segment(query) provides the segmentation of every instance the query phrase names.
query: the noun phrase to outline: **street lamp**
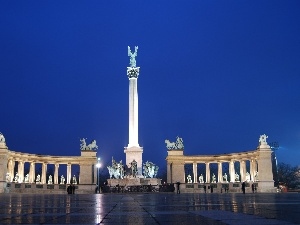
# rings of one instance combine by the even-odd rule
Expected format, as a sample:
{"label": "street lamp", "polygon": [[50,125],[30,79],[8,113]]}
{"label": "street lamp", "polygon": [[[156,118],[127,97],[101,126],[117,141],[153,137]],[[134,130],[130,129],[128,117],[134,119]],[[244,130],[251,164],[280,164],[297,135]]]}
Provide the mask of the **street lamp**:
{"label": "street lamp", "polygon": [[97,181],[98,191],[100,194],[100,182],[99,171],[101,166],[100,162],[100,158],[101,157],[97,158],[97,165],[96,163],[97,171]]}

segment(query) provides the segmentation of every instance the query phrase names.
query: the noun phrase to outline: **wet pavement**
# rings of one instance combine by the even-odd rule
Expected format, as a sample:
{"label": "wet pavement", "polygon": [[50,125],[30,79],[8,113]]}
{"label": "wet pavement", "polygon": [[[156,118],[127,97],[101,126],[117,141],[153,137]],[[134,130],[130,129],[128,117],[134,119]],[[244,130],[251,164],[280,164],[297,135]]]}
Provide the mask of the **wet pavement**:
{"label": "wet pavement", "polygon": [[240,193],[230,194],[232,193],[220,194],[215,193],[205,194],[185,194],[163,193],[154,193],[147,194],[112,194],[74,195],[50,195],[46,194],[42,195],[22,194],[0,194],[0,224],[101,224],[193,224],[200,224],[217,225],[230,224],[234,225],[253,224],[257,225],[264,224],[300,224],[300,194],[296,193],[256,194],[248,194],[244,195]]}

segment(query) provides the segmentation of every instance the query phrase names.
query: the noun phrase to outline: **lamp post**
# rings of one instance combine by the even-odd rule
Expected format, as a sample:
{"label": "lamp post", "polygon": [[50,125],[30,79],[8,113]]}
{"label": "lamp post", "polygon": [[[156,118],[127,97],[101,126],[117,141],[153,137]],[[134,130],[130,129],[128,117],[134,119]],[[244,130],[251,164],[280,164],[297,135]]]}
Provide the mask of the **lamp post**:
{"label": "lamp post", "polygon": [[100,162],[100,158],[97,158],[97,165],[96,163],[97,171],[97,183],[98,191],[100,194],[100,182],[99,171],[101,166]]}

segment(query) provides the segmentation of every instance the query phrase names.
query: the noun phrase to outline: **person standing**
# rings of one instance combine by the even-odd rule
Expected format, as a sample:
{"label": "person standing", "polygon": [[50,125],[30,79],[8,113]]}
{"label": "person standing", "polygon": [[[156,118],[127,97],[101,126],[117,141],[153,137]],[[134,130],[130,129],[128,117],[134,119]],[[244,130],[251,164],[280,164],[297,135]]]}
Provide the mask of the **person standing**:
{"label": "person standing", "polygon": [[243,182],[242,185],[242,191],[244,195],[245,193],[245,182]]}
{"label": "person standing", "polygon": [[253,194],[255,190],[255,186],[253,182],[251,186],[252,190],[252,192]]}
{"label": "person standing", "polygon": [[177,194],[180,194],[180,182],[179,181],[175,184],[177,184]]}

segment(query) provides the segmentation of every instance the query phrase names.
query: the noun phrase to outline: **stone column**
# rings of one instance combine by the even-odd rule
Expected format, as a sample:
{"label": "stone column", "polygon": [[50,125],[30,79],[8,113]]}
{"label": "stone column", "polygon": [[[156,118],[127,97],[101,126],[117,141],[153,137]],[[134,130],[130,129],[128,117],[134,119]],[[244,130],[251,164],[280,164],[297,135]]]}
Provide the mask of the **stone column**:
{"label": "stone column", "polygon": [[193,165],[193,171],[194,179],[194,183],[197,183],[197,163],[194,162]]}
{"label": "stone column", "polygon": [[240,163],[240,178],[241,180],[239,181],[244,182],[246,179],[246,164],[244,160],[241,160]]}
{"label": "stone column", "polygon": [[35,162],[30,162],[29,178],[29,183],[34,183],[35,181]]}
{"label": "stone column", "polygon": [[204,163],[206,164],[206,178],[205,183],[210,183],[210,163],[208,162]]}
{"label": "stone column", "polygon": [[18,172],[19,178],[18,182],[21,183],[25,182],[24,181],[24,162],[22,161],[18,161]]}
{"label": "stone column", "polygon": [[252,158],[250,161],[250,173],[251,181],[254,182],[255,180],[255,174],[257,170],[256,165],[256,160]]}
{"label": "stone column", "polygon": [[71,164],[67,164],[67,184],[70,184],[71,178]]}
{"label": "stone column", "polygon": [[174,183],[172,180],[172,163],[167,163],[167,183]]}
{"label": "stone column", "polygon": [[12,182],[14,177],[14,169],[15,161],[12,160],[14,159],[9,159],[8,164],[8,168],[7,173],[9,173],[10,177],[10,182]]}
{"label": "stone column", "polygon": [[235,175],[234,162],[232,159],[229,164],[229,168],[230,182],[235,182]]}
{"label": "stone column", "polygon": [[56,163],[55,165],[54,178],[54,184],[59,184],[58,177],[59,164]]}
{"label": "stone column", "polygon": [[41,182],[42,184],[46,184],[46,179],[47,167],[47,163],[43,162],[45,163],[42,163],[42,171]]}
{"label": "stone column", "polygon": [[219,162],[218,165],[218,182],[221,183],[223,182],[222,169],[222,162]]}

